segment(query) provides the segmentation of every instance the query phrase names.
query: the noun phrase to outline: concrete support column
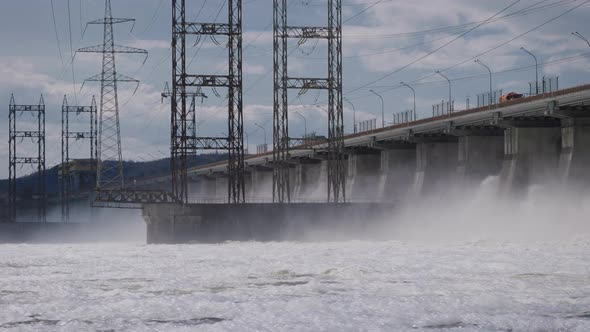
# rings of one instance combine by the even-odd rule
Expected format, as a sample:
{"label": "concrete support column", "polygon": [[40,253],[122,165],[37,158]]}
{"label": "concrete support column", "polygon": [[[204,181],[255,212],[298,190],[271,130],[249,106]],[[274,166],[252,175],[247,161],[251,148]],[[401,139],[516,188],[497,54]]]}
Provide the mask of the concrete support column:
{"label": "concrete support column", "polygon": [[380,199],[387,202],[393,202],[403,199],[412,186],[416,169],[416,149],[415,145],[409,145],[406,149],[385,150],[381,151],[380,166],[380,178],[378,191]]}
{"label": "concrete support column", "polygon": [[308,201],[325,201],[327,197],[327,167],[328,165],[326,160],[322,160],[321,162],[299,165],[302,167],[301,172],[301,181],[300,194],[301,200]]}
{"label": "concrete support column", "polygon": [[189,188],[190,190],[190,196],[194,196],[195,199],[200,200],[204,200],[211,199],[216,197],[216,179],[206,176],[199,176],[193,183],[192,181]]}
{"label": "concrete support column", "polygon": [[559,162],[559,155],[561,147],[561,128],[557,127],[513,127],[505,130],[504,143],[504,148],[505,154],[501,176],[501,192],[524,190],[531,184],[536,184],[545,183],[555,176]]}
{"label": "concrete support column", "polygon": [[228,178],[225,176],[220,175],[215,178],[216,183],[215,198],[218,200],[227,200],[228,194]]}
{"label": "concrete support column", "polygon": [[458,157],[457,176],[461,184],[472,186],[476,186],[488,177],[500,174],[504,157],[504,136],[493,135],[491,136],[465,136],[459,137],[458,148]]}
{"label": "concrete support column", "polygon": [[260,201],[272,201],[273,189],[273,174],[272,169],[264,169],[261,168],[252,170],[251,175],[251,188],[250,195],[251,199],[257,202]]}
{"label": "concrete support column", "polygon": [[430,142],[418,143],[416,149],[416,171],[414,179],[413,190],[414,194],[442,193],[447,191],[450,185],[454,183],[456,179],[456,172],[458,160],[458,140],[449,139],[441,142]]}
{"label": "concrete support column", "polygon": [[295,202],[302,200],[301,194],[303,185],[304,185],[303,181],[305,174],[305,166],[307,165],[302,164],[298,164],[291,168],[290,168],[289,172],[290,190],[291,200]]}
{"label": "concrete support column", "polygon": [[347,186],[346,190],[347,194],[347,200],[352,202],[357,201],[374,201],[380,198],[378,192],[380,176],[381,157],[379,153],[360,153],[356,154],[350,154],[348,158],[347,177]]}
{"label": "concrete support column", "polygon": [[586,189],[590,186],[590,118],[570,118],[562,120],[561,137],[561,153],[559,163],[559,173],[566,184],[571,188]]}

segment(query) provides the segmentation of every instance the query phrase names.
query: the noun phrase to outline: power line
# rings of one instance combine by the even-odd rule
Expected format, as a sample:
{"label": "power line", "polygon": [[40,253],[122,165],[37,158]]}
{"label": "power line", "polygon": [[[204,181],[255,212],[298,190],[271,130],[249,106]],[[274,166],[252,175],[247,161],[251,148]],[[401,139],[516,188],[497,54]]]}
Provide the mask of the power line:
{"label": "power line", "polygon": [[[558,59],[539,64],[540,68],[576,61],[590,57],[590,52]],[[495,77],[511,73],[525,71],[535,67],[535,65],[529,65],[525,66],[517,67],[500,71],[494,72],[493,75]],[[466,81],[489,77],[488,73],[479,75],[465,76],[452,79],[451,82]],[[412,83],[412,86],[435,86],[448,84],[448,81],[444,80],[433,81],[420,83]],[[392,86],[374,86],[375,89],[382,89],[378,92],[386,92],[396,90],[402,88],[402,85],[394,85]],[[367,94],[359,96],[347,98],[351,100],[356,100],[370,97],[374,94]]]}
{"label": "power line", "polygon": [[[530,29],[525,32],[518,35],[517,36],[499,44],[477,55],[464,60],[456,64],[446,68],[440,71],[447,71],[463,64],[477,58],[489,53],[518,39],[534,31],[539,29],[548,24],[562,17],[589,2],[590,0],[585,0],[584,2],[567,10],[556,16]],[[433,74],[431,74],[418,79],[411,82],[414,83],[433,76]]]}
{"label": "power line", "polygon": [[416,31],[380,35],[372,34],[370,36],[362,35],[344,35],[345,38],[362,39],[374,39],[393,38],[404,37],[419,36],[434,33],[441,33],[464,29],[483,22],[488,21],[486,24],[492,23],[500,20],[527,15],[540,11],[549,9],[581,1],[582,0],[561,0],[540,6],[540,5],[550,0],[543,0],[508,14],[496,18],[492,20],[477,21],[465,23],[457,25],[443,27]]}
{"label": "power line", "polygon": [[343,24],[348,22],[357,17],[363,14],[372,8],[379,4],[383,2],[383,0],[382,0],[374,3],[365,8],[352,16],[348,18],[342,22]]}
{"label": "power line", "polygon": [[59,35],[56,20],[54,4],[53,0],[50,1],[54,29],[57,45],[58,50],[61,62],[63,67],[65,68],[65,64],[61,48],[60,43]]}
{"label": "power line", "polygon": [[[68,18],[69,38],[70,50],[70,54],[73,60],[74,54],[73,50],[72,31],[71,9],[71,7],[70,0],[67,1],[68,13]],[[75,102],[76,104],[78,103],[77,99],[77,95],[75,79],[75,73],[74,64],[72,60],[71,64],[72,78],[73,89]]]}
{"label": "power line", "polygon": [[401,71],[426,58],[444,48],[459,39],[483,25],[490,20],[496,17],[512,7],[522,0],[517,0],[506,7],[493,15],[486,20],[456,37],[450,41],[407,64],[389,73],[363,85],[350,91],[346,92],[348,94],[354,92],[378,82],[383,80]]}

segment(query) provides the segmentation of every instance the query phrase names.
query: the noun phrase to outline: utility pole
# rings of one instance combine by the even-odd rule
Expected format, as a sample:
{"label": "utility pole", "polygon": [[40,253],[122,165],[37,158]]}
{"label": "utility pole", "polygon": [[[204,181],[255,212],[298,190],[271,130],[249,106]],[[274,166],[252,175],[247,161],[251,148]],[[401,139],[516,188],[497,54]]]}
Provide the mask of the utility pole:
{"label": "utility pole", "polygon": [[415,121],[417,120],[416,105],[416,93],[414,88],[408,84],[402,81],[403,82],[400,82],[401,85],[406,87],[410,89],[413,93],[413,120]]}
{"label": "utility pole", "polygon": [[[328,90],[328,182],[327,201],[338,203],[346,201],[345,184],[345,165],[343,133],[344,129],[343,112],[342,73],[342,0],[327,0],[328,18],[328,26],[289,26],[287,22],[288,5],[286,0],[273,0],[274,76],[273,152],[273,202],[280,203],[290,203],[289,164],[288,160],[291,139],[289,135],[288,118],[288,89],[299,89],[299,94],[303,94],[309,90]],[[288,58],[288,39],[298,39],[299,46],[311,39],[325,39],[328,43],[328,78],[289,77],[287,64]]]}
{"label": "utility pole", "polygon": [[535,78],[536,94],[537,96],[539,93],[539,82],[538,67],[538,63],[537,58],[534,54],[523,47],[520,48],[520,49],[531,56],[532,56],[535,62],[535,66],[536,74]]}
{"label": "utility pole", "polygon": [[453,110],[452,101],[452,87],[450,79],[440,71],[436,71],[436,73],[443,77],[447,80],[449,87],[449,107],[448,105],[449,112],[450,114]]}
{"label": "utility pole", "polygon": [[300,117],[303,119],[304,123],[304,139],[307,139],[307,122],[306,117],[301,114],[300,113],[296,111],[295,113]]}
{"label": "utility pole", "polygon": [[121,143],[119,106],[118,95],[118,82],[129,82],[137,84],[136,91],[140,81],[121,74],[116,71],[115,54],[143,54],[147,60],[148,51],[131,47],[116,45],[114,41],[114,33],[113,28],[114,24],[129,23],[134,23],[135,19],[127,18],[112,18],[111,0],[105,0],[105,13],[104,18],[88,22],[87,25],[104,25],[103,44],[79,49],[78,53],[95,53],[102,54],[102,72],[88,79],[83,82],[100,82],[101,88],[98,140],[98,150],[96,200],[109,202],[114,195],[125,190],[125,183],[123,169],[123,161]]}
{"label": "utility pole", "polygon": [[[46,222],[47,203],[46,182],[46,162],[45,145],[46,141],[45,122],[45,103],[42,95],[37,105],[16,105],[14,95],[11,95],[9,110],[9,222],[17,222],[17,165],[31,165],[36,168],[36,175],[31,199],[36,202],[38,213],[38,220],[41,222]],[[17,124],[17,119],[24,113],[32,114],[38,124],[36,130],[21,130]],[[32,142],[37,145],[35,157],[32,154],[20,155],[17,150],[17,145],[25,139],[31,139]]]}
{"label": "utility pole", "polygon": [[356,114],[356,110],[354,104],[347,99],[348,98],[343,98],[343,100],[347,102],[347,103],[351,105],[353,114],[353,133],[356,133],[357,131]]}
{"label": "utility pole", "polygon": [[572,32],[572,36],[573,35],[578,38],[586,42],[590,48],[590,40],[589,40],[578,32]]}
{"label": "utility pole", "polygon": [[380,101],[381,101],[382,119],[382,128],[386,127],[385,126],[385,122],[384,107],[384,100],[382,96],[373,90],[370,90],[370,92],[379,97]]}
{"label": "utility pole", "polygon": [[492,76],[492,72],[489,66],[488,66],[478,59],[477,58],[474,62],[482,66],[488,70],[489,74],[489,106],[492,106],[493,102],[493,91]]}
{"label": "utility pole", "polygon": [[266,129],[264,127],[257,123],[255,123],[255,127],[256,126],[263,130],[264,140],[264,145],[267,146],[267,140]]}

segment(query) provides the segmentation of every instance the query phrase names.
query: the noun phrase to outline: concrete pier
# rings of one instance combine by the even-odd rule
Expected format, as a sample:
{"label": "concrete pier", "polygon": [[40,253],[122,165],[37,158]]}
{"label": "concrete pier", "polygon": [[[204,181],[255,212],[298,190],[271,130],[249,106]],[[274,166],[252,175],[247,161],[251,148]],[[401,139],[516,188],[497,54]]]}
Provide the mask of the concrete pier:
{"label": "concrete pier", "polygon": [[374,150],[370,151],[366,151],[350,154],[348,160],[347,175],[347,188],[346,190],[349,200],[353,202],[358,201],[380,201],[381,198],[379,190],[380,170],[381,163],[380,160],[381,156],[378,150]]}
{"label": "concrete pier", "polygon": [[380,204],[313,204],[306,203],[302,204],[252,204],[230,205],[208,204],[171,205],[146,205],[143,209],[143,215],[147,225],[147,243],[214,243],[226,241],[247,241],[318,240],[360,239],[372,236],[372,226],[387,221],[395,206]]}
{"label": "concrete pier", "polygon": [[504,153],[505,155],[500,179],[501,183],[501,190],[504,193],[515,192],[520,192],[532,184],[545,184],[555,180],[554,176],[557,172],[558,168],[561,143],[561,127],[548,126],[550,127],[514,127],[505,129],[504,144]]}
{"label": "concrete pier", "polygon": [[215,178],[215,195],[214,197],[218,200],[227,200],[228,194],[228,180],[225,174],[217,174]]}
{"label": "concrete pier", "polygon": [[416,151],[416,170],[413,187],[413,194],[418,195],[422,195],[432,193],[445,192],[449,185],[453,184],[456,178],[456,172],[458,160],[458,139],[455,137],[442,137],[440,138],[430,138],[425,142],[417,144]]}
{"label": "concrete pier", "polygon": [[380,177],[378,191],[380,196],[384,202],[392,202],[402,200],[408,192],[413,184],[416,168],[416,146],[413,144],[401,144],[395,149],[390,149],[381,151],[380,164]]}
{"label": "concrete pier", "polygon": [[272,168],[258,167],[251,170],[250,176],[251,180],[251,184],[249,192],[249,197],[254,200],[272,200],[273,190],[273,172]]}
{"label": "concrete pier", "polygon": [[501,131],[498,131],[496,135],[481,135],[477,136],[473,135],[459,137],[458,152],[457,178],[462,186],[476,186],[487,177],[497,175],[501,172],[504,158],[504,138]]}
{"label": "concrete pier", "polygon": [[590,118],[570,118],[562,120],[561,137],[561,151],[559,165],[559,172],[565,184],[576,189],[584,189],[590,187],[590,172],[588,171],[590,166]]}

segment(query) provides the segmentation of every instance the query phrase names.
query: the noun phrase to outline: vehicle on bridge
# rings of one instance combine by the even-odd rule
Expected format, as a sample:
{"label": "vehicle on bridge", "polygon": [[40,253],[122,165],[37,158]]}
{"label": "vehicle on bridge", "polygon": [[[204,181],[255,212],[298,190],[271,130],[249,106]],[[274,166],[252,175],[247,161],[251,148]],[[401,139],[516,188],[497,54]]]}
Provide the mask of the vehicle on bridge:
{"label": "vehicle on bridge", "polygon": [[502,95],[500,99],[500,103],[501,103],[509,101],[516,99],[523,98],[524,96],[524,94],[514,93],[516,92],[510,92],[510,93]]}

